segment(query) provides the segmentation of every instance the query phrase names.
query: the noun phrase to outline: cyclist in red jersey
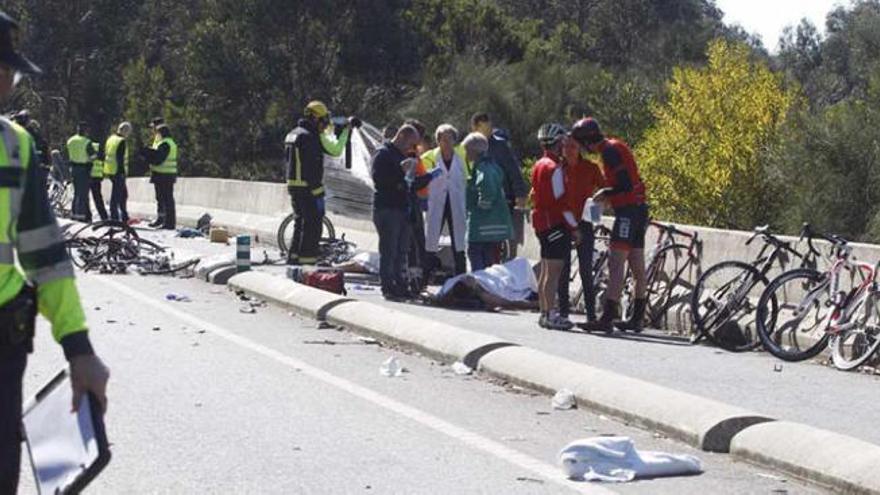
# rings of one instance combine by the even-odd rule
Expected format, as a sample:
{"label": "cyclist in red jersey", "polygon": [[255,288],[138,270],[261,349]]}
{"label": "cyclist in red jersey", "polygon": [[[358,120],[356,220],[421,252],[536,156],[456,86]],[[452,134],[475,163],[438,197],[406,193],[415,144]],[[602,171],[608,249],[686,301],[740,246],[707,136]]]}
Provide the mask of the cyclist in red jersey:
{"label": "cyclist in red jersey", "polygon": [[[596,321],[595,294],[593,283],[593,263],[594,241],[593,225],[582,219],[585,203],[599,189],[605,187],[605,180],[598,164],[584,157],[584,149],[574,138],[565,139],[562,153],[564,162],[566,196],[568,205],[578,221],[578,229],[582,241],[574,246],[577,253],[577,270],[580,278],[587,321]],[[569,315],[571,307],[570,300],[571,258],[567,257],[559,281],[558,300],[559,314],[565,317]]]}
{"label": "cyclist in red jersey", "polygon": [[[635,159],[629,147],[621,140],[605,137],[596,121],[590,117],[576,122],[571,135],[588,150],[601,156],[607,186],[594,194],[593,201],[609,203],[616,214],[612,234],[609,261],[609,279],[603,314],[599,320],[593,323],[588,322],[580,327],[587,331],[613,332],[614,328],[641,332],[646,304],[646,283],[644,250],[645,238],[649,217],[645,186],[640,177]],[[632,313],[627,321],[618,321],[620,310],[619,303],[623,287],[626,263],[628,263],[635,282],[635,297]]]}
{"label": "cyclist in red jersey", "polygon": [[572,233],[578,238],[577,221],[566,202],[564,170],[560,156],[564,140],[567,139],[565,130],[560,124],[545,124],[538,130],[538,138],[544,151],[543,157],[534,164],[532,172],[532,222],[541,246],[541,258],[539,276],[539,305],[541,313],[539,324],[542,328],[557,330],[570,330],[574,325],[567,319],[559,315],[556,306],[556,295],[560,275],[566,259],[570,258]]}

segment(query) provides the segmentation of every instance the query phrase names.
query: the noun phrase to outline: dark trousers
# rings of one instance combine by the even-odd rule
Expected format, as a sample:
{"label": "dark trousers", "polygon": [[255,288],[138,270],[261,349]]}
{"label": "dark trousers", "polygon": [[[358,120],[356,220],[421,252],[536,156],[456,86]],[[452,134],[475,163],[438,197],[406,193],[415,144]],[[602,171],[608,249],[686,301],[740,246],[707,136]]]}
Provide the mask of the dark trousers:
{"label": "dark trousers", "polygon": [[518,250],[518,246],[524,244],[524,211],[515,208],[515,205],[512,201],[509,206],[514,232],[514,238],[509,242],[510,250],[508,254],[508,259],[502,260],[501,261],[505,262],[517,257]]}
{"label": "dark trousers", "polygon": [[411,268],[421,269],[425,263],[425,217],[420,208],[413,208],[409,218],[410,234],[409,253],[407,257],[407,265]]}
{"label": "dark trousers", "polygon": [[91,178],[90,183],[90,187],[92,198],[95,204],[95,207],[101,220],[107,220],[108,216],[105,206],[103,198],[101,184],[102,186],[102,179],[95,178]]}
{"label": "dark trousers", "polygon": [[82,221],[91,221],[91,212],[89,202],[89,194],[91,178],[91,164],[71,164],[71,172],[74,191],[72,205],[72,219]]}
{"label": "dark trousers", "polygon": [[127,211],[127,204],[128,194],[127,190],[126,177],[120,173],[111,177],[112,190],[110,200],[110,218],[117,221],[128,222],[129,218]]}
{"label": "dark trousers", "polygon": [[25,345],[0,347],[0,494],[16,494],[19,478],[22,439],[21,432],[22,402],[22,382],[27,359],[27,348]]}
{"label": "dark trousers", "polygon": [[168,174],[153,174],[150,181],[154,183],[157,205],[157,222],[162,228],[171,229],[176,228],[176,206],[174,196],[174,185],[176,181],[176,176]]}
{"label": "dark trousers", "polygon": [[469,242],[467,250],[467,255],[470,262],[472,271],[482,270],[500,262],[500,249],[499,242]]}
{"label": "dark trousers", "polygon": [[318,262],[320,238],[323,224],[323,214],[319,211],[318,200],[309,190],[290,191],[293,210],[295,214],[293,238],[288,257],[290,261],[297,261],[301,263],[312,264]]}
{"label": "dark trousers", "polygon": [[406,264],[406,257],[409,246],[409,225],[406,211],[401,209],[385,208],[378,208],[373,211],[373,221],[379,236],[380,273],[382,291],[384,295],[397,294],[405,291],[406,285],[402,274]]}
{"label": "dark trousers", "polygon": [[[595,298],[592,274],[594,243],[594,236],[591,224],[581,222],[578,227],[583,241],[576,248],[578,259],[578,269],[582,284],[587,318],[591,320],[595,320]],[[561,314],[566,315],[570,314],[570,300],[571,256],[565,258],[565,263],[559,281],[558,292],[559,310]]]}

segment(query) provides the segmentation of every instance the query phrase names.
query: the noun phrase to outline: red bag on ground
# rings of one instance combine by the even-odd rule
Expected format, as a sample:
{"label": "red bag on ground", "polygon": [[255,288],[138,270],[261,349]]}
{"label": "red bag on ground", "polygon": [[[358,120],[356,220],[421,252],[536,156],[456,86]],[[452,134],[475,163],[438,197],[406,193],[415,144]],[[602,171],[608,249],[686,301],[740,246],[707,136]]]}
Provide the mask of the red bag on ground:
{"label": "red bag on ground", "polygon": [[304,274],[303,283],[308,286],[334,293],[342,295],[346,295],[344,273],[339,270],[328,270],[326,271],[315,271]]}

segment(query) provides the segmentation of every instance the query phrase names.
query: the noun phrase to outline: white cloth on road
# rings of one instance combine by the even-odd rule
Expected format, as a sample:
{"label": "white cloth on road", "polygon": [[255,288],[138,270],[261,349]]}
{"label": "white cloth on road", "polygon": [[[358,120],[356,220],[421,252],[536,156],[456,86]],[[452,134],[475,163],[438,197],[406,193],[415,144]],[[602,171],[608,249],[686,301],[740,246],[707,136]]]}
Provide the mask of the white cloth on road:
{"label": "white cloth on road", "polygon": [[575,441],[566,446],[559,454],[559,461],[568,478],[578,480],[612,482],[627,482],[639,478],[648,478],[695,474],[702,473],[701,461],[695,456],[684,454],[679,455],[652,451],[638,451],[630,437],[611,436],[591,438]]}
{"label": "white cloth on road", "polygon": [[456,284],[467,277],[473,278],[486,291],[502,299],[513,302],[527,301],[532,294],[537,292],[537,281],[529,261],[525,258],[516,258],[501,265],[494,265],[488,268],[467,274],[462,274],[448,279],[438,293],[438,298],[448,294]]}

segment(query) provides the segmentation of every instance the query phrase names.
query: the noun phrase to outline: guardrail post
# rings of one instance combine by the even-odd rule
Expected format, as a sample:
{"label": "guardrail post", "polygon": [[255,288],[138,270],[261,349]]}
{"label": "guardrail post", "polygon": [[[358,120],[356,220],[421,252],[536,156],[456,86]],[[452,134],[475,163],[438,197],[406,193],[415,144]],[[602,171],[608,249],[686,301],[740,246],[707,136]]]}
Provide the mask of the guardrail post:
{"label": "guardrail post", "polygon": [[238,273],[250,271],[251,267],[251,237],[248,235],[239,235],[236,239],[236,268]]}

